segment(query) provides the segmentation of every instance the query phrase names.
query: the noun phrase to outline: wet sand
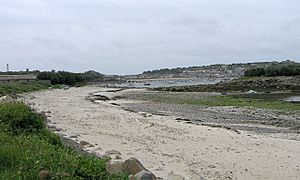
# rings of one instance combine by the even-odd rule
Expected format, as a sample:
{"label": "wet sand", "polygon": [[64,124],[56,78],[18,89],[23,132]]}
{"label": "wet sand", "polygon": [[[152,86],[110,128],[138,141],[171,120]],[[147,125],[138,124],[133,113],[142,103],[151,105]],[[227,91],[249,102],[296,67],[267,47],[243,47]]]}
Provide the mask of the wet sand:
{"label": "wet sand", "polygon": [[185,121],[176,121],[177,116],[163,116],[140,112],[132,112],[125,110],[122,104],[134,103],[134,100],[122,99],[118,99],[110,101],[100,101],[95,103],[85,99],[92,93],[100,94],[111,98],[116,96],[120,96],[124,93],[141,90],[127,90],[115,92],[105,92],[110,89],[88,86],[87,87],[73,88],[66,90],[53,90],[31,93],[25,97],[25,101],[40,112],[45,112],[49,118],[49,124],[62,129],[59,133],[72,138],[77,142],[84,141],[91,143],[95,147],[90,147],[85,150],[94,151],[100,155],[110,150],[116,150],[120,152],[123,159],[131,157],[136,157],[151,171],[158,177],[166,178],[168,174],[172,171],[183,176],[187,179],[197,179],[201,176],[207,179],[300,179],[300,142],[287,139],[269,137],[261,134],[250,134],[246,131],[243,131],[239,134],[233,131],[220,128],[215,128],[188,123]]}

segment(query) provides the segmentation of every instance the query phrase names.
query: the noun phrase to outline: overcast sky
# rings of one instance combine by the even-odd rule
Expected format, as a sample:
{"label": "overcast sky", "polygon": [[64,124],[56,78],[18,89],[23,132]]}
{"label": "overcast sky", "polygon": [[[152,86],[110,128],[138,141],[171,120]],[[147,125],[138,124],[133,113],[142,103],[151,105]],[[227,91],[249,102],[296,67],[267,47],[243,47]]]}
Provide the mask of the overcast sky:
{"label": "overcast sky", "polygon": [[291,59],[296,61],[300,59],[300,0],[294,0],[145,0],[0,0],[0,70],[4,71],[6,64],[10,64],[11,70],[33,69],[48,70],[54,69],[58,70],[83,71],[91,69],[108,74],[133,74],[156,68],[223,63],[281,60]]}

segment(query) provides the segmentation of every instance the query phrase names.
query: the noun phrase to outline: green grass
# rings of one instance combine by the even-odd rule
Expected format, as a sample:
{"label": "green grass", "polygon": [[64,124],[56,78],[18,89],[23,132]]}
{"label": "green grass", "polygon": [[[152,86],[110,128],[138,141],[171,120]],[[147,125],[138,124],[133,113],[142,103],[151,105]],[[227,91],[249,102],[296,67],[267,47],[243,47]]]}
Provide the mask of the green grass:
{"label": "green grass", "polygon": [[300,106],[299,104],[295,104],[274,100],[266,100],[250,99],[242,98],[231,96],[213,96],[201,98],[193,98],[181,96],[182,95],[179,94],[175,95],[151,95],[146,97],[146,99],[157,102],[165,103],[178,104],[183,104],[201,106],[227,106],[248,107],[252,107],[266,109],[287,110],[300,110]]}
{"label": "green grass", "polygon": [[[122,175],[110,176],[106,170],[106,163],[108,159],[100,159],[96,157],[80,154],[69,147],[64,146],[61,142],[59,136],[47,130],[44,125],[43,119],[33,112],[24,103],[7,103],[3,104],[0,104],[0,179],[39,179],[38,175],[41,170],[46,170],[50,172],[50,179],[127,179],[126,175]],[[64,177],[65,172],[71,176],[69,177]]]}
{"label": "green grass", "polygon": [[53,140],[46,134],[25,134],[14,136],[12,136],[2,132],[0,135],[0,177],[4,179],[38,179],[39,170],[48,170],[51,174],[51,179],[59,179],[63,178],[63,173],[67,173],[72,177],[65,177],[65,179],[122,179],[122,176],[118,176],[112,177],[107,174],[105,165],[106,161],[105,159],[98,159],[95,157],[90,157],[78,154],[73,150],[62,145],[52,143]]}
{"label": "green grass", "polygon": [[8,132],[12,134],[16,134],[24,132],[38,132],[42,129],[44,129],[44,123],[42,118],[36,114],[32,112],[32,110],[28,107],[23,104],[23,103],[18,102],[16,103],[6,103],[0,104],[0,122],[2,126],[2,130],[5,132]]}
{"label": "green grass", "polygon": [[51,85],[48,83],[42,82],[36,81],[38,82],[18,82],[4,83],[0,83],[0,96],[15,94],[24,93],[29,92],[36,91],[48,88]]}

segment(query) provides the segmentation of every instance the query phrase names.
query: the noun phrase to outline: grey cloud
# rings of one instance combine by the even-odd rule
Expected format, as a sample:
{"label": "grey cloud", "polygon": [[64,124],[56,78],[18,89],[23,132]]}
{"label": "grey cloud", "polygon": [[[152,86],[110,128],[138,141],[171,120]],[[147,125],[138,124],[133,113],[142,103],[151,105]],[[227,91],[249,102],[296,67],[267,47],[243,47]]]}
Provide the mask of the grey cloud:
{"label": "grey cloud", "polygon": [[7,62],[17,69],[33,68],[45,70],[56,69],[63,69],[75,71],[82,71],[91,69],[110,74],[127,74],[138,73],[144,70],[156,68],[222,63],[241,62],[259,60],[270,60],[299,59],[300,35],[300,16],[298,9],[300,2],[295,0],[288,0],[284,1],[278,0],[218,0],[214,1],[182,0],[88,0],[12,0],[8,1],[0,0],[0,65],[3,64],[3,71]]}

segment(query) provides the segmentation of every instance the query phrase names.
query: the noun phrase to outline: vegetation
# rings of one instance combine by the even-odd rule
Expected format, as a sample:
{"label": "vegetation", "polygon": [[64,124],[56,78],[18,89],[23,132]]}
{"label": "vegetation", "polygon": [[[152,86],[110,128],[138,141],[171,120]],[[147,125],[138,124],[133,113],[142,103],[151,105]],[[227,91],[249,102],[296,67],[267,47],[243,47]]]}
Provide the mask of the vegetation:
{"label": "vegetation", "polygon": [[38,79],[43,80],[50,80],[51,82],[51,84],[59,84],[76,85],[88,82],[92,82],[99,81],[103,80],[104,76],[101,74],[97,72],[93,71],[88,71],[84,73],[75,73],[63,71],[54,72],[56,71],[52,71],[50,72],[41,72],[37,77]]}
{"label": "vegetation", "polygon": [[157,75],[157,76],[161,75],[180,74],[185,72],[186,71],[191,71],[189,72],[200,70],[226,70],[234,70],[238,68],[242,68],[245,69],[253,67],[256,67],[250,70],[252,70],[259,74],[261,70],[267,67],[274,66],[289,65],[298,64],[293,61],[287,60],[285,61],[279,62],[273,61],[275,62],[264,62],[248,63],[244,63],[224,64],[216,64],[204,66],[196,66],[186,67],[168,68],[158,69],[150,71],[145,71],[144,70],[143,75]]}
{"label": "vegetation", "polygon": [[58,135],[56,135],[46,129],[42,118],[36,114],[28,107],[22,103],[4,103],[6,104],[0,104],[0,177],[3,179],[38,179],[39,171],[44,170],[49,171],[49,179],[126,179],[126,175],[113,176],[109,176],[106,170],[105,164],[108,159],[99,159],[95,157],[79,154],[70,148],[63,146]]}
{"label": "vegetation", "polygon": [[[111,180],[128,179],[126,174],[111,176],[106,172],[106,163],[108,159],[100,159],[96,157],[80,154],[70,147],[63,146],[59,136],[47,130],[43,118],[35,113],[27,106],[20,102],[15,102],[13,103],[0,103],[0,179],[39,179],[39,173],[42,171],[48,172],[47,179],[104,179]],[[46,88],[50,85],[38,82],[26,83],[16,82],[14,83],[5,83],[0,85],[1,95],[13,94],[17,93],[28,92]]]}
{"label": "vegetation", "polygon": [[300,105],[298,104],[293,104],[272,99],[260,99],[240,97],[236,95],[220,96],[211,96],[203,97],[199,98],[187,97],[183,95],[181,96],[177,94],[169,95],[167,95],[163,94],[165,95],[150,95],[145,98],[145,99],[163,103],[179,104],[183,104],[201,106],[227,106],[248,107],[252,107],[266,109],[289,110],[300,110]]}
{"label": "vegetation", "polygon": [[181,73],[187,68],[176,68],[172,69],[164,68],[163,69],[159,69],[150,71],[146,71],[142,73],[145,74],[154,74],[161,75],[172,74],[176,74]]}
{"label": "vegetation", "polygon": [[257,68],[246,70],[244,74],[245,76],[256,77],[264,76],[268,77],[285,76],[296,76],[300,75],[300,65],[299,63],[296,63],[292,64],[275,64],[271,66],[264,68]]}
{"label": "vegetation", "polygon": [[16,94],[26,92],[30,92],[39,90],[48,88],[50,85],[49,83],[43,82],[12,82],[10,83],[0,83],[0,96],[3,96],[8,94],[13,95],[11,94]]}

